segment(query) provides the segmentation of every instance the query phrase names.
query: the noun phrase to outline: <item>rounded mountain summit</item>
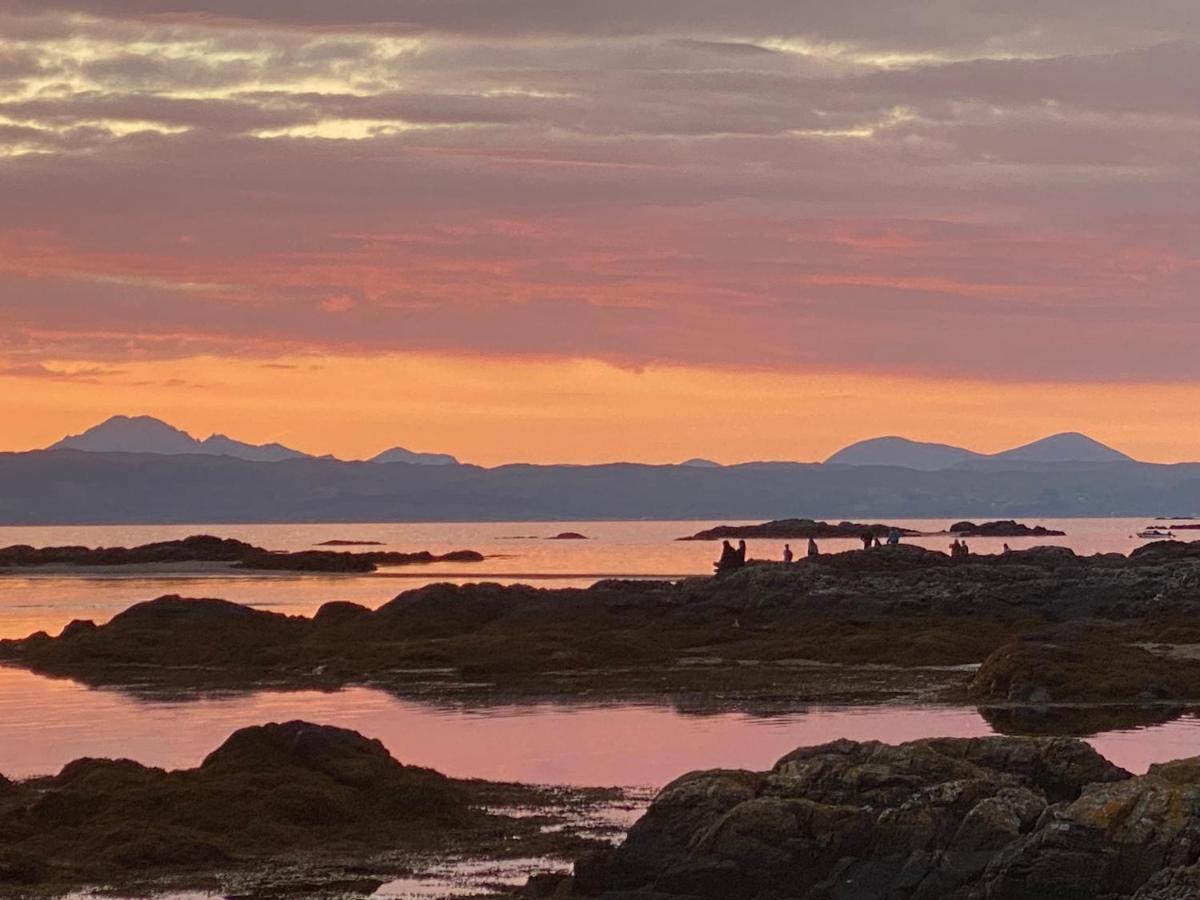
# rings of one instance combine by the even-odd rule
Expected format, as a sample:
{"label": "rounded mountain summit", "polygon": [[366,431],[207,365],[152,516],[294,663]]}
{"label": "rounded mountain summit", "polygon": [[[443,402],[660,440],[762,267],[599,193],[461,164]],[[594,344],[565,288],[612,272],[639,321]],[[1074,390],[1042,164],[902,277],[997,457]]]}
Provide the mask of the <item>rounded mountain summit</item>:
{"label": "rounded mountain summit", "polygon": [[887,436],[861,441],[839,451],[824,461],[827,465],[872,466],[888,466],[930,471],[942,470],[974,462],[1082,463],[1131,462],[1132,458],[1084,434],[1069,432],[1054,435],[1028,444],[993,454],[986,454],[951,445],[914,441],[900,436]]}

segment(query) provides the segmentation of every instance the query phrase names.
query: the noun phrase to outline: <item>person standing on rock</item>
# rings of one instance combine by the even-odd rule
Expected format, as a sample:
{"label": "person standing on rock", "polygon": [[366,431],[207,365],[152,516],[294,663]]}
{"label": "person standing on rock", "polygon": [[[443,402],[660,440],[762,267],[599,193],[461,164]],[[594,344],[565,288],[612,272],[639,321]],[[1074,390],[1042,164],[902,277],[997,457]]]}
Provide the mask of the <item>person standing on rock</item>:
{"label": "person standing on rock", "polygon": [[745,540],[740,540],[738,544],[737,553],[737,558],[739,566],[744,566],[746,562],[747,548]]}
{"label": "person standing on rock", "polygon": [[815,539],[811,538],[808,540],[807,551],[807,555],[810,559],[818,557],[820,554],[818,546]]}
{"label": "person standing on rock", "polygon": [[869,550],[872,546],[874,539],[873,535],[870,531],[866,531],[861,536],[864,550]]}
{"label": "person standing on rock", "polygon": [[900,532],[898,528],[892,527],[889,531],[887,541],[887,546],[896,546],[900,544]]}
{"label": "person standing on rock", "polygon": [[790,544],[785,544],[783,552],[783,561],[786,565],[792,563],[793,559],[793,552],[790,547]]}

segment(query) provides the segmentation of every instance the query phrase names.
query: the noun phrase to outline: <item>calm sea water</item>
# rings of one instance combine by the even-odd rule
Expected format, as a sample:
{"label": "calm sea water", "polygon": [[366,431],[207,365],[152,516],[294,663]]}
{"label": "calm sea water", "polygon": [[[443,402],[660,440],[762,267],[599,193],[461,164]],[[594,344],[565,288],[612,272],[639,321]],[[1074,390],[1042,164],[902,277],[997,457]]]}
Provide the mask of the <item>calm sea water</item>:
{"label": "calm sea water", "polygon": [[[659,786],[686,770],[714,767],[764,768],[795,747],[844,737],[895,742],[929,736],[974,736],[992,733],[988,724],[974,709],[877,707],[868,709],[814,708],[804,713],[770,717],[730,713],[696,715],[664,706],[529,705],[470,708],[404,701],[377,690],[357,688],[336,692],[257,693],[172,701],[140,699],[119,690],[97,690],[0,666],[0,773],[18,777],[52,772],[78,756],[122,756],[165,767],[192,767],[239,726],[298,718],[353,728],[383,741],[398,759],[458,776],[559,784]],[[205,532],[246,540],[271,549],[300,550],[329,539],[381,541],[387,549],[444,551],[476,548],[490,557],[478,566],[441,565],[361,576],[170,576],[130,574],[78,577],[18,574],[0,577],[0,635],[23,635],[39,628],[55,632],[74,617],[104,620],[134,602],[168,593],[218,597],[292,613],[310,613],[325,600],[348,599],[376,607],[404,589],[435,581],[527,581],[549,585],[586,585],[601,577],[676,577],[709,572],[716,544],[675,541],[714,522],[563,523],[485,524],[1,528],[0,543],[129,545]],[[1200,754],[1200,722],[1189,716],[1168,724],[1101,735],[1090,740],[1104,755],[1135,772],[1156,761]],[[1133,536],[1147,521],[1123,519],[1030,520],[1069,533],[1052,541],[1085,553],[1131,550],[1143,542]],[[778,557],[781,541],[750,542],[751,556]],[[923,531],[946,528],[948,520],[923,520],[900,523]],[[544,539],[561,531],[580,531],[592,540],[565,542]],[[977,552],[999,551],[1002,540],[973,540]],[[915,542],[942,549],[949,539],[938,535]],[[853,541],[825,541],[826,552],[852,547]],[[1015,548],[1048,541],[1008,540]]]}
{"label": "calm sea water", "polygon": [[[676,578],[710,573],[720,545],[707,542],[681,542],[677,539],[721,522],[646,522],[256,525],[0,527],[0,546],[27,544],[38,546],[128,546],[207,533],[244,540],[272,550],[299,551],[331,539],[379,541],[386,550],[443,552],[473,548],[489,557],[479,564],[441,564],[385,570],[369,575],[148,575],[114,569],[110,574],[81,576],[17,573],[0,576],[0,637],[21,637],[40,629],[55,633],[75,617],[103,622],[133,603],[167,594],[213,597],[292,614],[310,614],[326,600],[349,600],[376,608],[403,591],[438,581],[461,583],[476,581],[583,587],[606,577]],[[1025,521],[1068,532],[1065,538],[1007,540],[1015,548],[1050,543],[1068,546],[1080,553],[1127,552],[1145,542],[1133,536],[1149,522],[1143,519],[1030,519]],[[783,541],[750,541],[751,557],[780,558]],[[950,520],[893,520],[916,531],[945,530]],[[974,539],[971,548],[979,553],[1000,552],[1003,539]],[[859,546],[856,540],[822,540],[822,549],[830,553]],[[942,535],[909,540],[931,548],[945,549],[950,539]],[[567,530],[586,534],[587,541],[546,540]]]}
{"label": "calm sea water", "polygon": [[[310,691],[244,694],[183,700],[144,700],[115,689],[90,689],[68,680],[50,679],[0,665],[0,772],[14,778],[52,772],[79,756],[124,757],[167,768],[193,767],[235,730],[248,725],[300,719],[350,728],[380,740],[402,762],[433,767],[451,776],[550,784],[660,787],[685,771],[718,767],[765,769],[794,748],[843,738],[899,742],[933,736],[974,737],[994,733],[986,721],[972,708],[927,707],[813,708],[806,712],[770,717],[741,713],[691,714],[665,706],[536,704],[475,707],[436,705],[399,699],[375,688],[354,688],[328,693]],[[1200,721],[1187,716],[1165,725],[1111,732],[1089,739],[1102,754],[1131,771],[1142,772],[1153,762],[1200,754]]]}

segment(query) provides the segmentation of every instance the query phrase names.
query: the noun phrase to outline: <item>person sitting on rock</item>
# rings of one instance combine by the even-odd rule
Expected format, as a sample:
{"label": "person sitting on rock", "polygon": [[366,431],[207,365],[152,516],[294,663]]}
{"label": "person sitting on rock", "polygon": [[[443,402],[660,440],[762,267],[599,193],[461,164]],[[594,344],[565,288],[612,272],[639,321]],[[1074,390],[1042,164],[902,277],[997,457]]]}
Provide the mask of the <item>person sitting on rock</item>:
{"label": "person sitting on rock", "polygon": [[860,536],[863,544],[863,549],[866,550],[870,549],[873,543],[874,538],[871,532],[867,531]]}
{"label": "person sitting on rock", "polygon": [[737,551],[737,557],[739,566],[743,566],[746,564],[747,546],[745,540],[739,540]]}
{"label": "person sitting on rock", "polygon": [[793,552],[790,547],[790,544],[785,544],[783,552],[783,561],[786,565],[792,563],[793,559]]}
{"label": "person sitting on rock", "polygon": [[821,554],[815,539],[809,537],[807,548],[807,556],[810,558],[816,558]]}
{"label": "person sitting on rock", "polygon": [[738,553],[728,540],[722,542],[722,551],[720,559],[714,565],[715,571],[718,575],[733,571],[740,567],[738,560]]}
{"label": "person sitting on rock", "polygon": [[960,558],[962,546],[957,538],[956,538],[950,546],[950,558],[955,559]]}

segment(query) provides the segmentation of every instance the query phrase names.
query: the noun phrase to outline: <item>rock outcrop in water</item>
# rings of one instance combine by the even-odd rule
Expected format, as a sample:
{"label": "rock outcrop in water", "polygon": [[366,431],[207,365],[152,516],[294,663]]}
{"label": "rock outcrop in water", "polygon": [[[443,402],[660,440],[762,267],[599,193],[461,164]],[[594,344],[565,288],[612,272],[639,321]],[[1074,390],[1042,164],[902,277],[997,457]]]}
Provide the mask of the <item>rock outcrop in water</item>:
{"label": "rock outcrop in water", "polygon": [[[690,536],[677,539],[683,541],[711,541],[734,538],[757,539],[798,539],[859,538],[868,533],[883,539],[887,537],[893,526],[881,524],[863,524],[851,522],[830,523],[808,519],[786,519],[751,525],[723,525],[704,530]],[[921,533],[910,529],[896,528],[904,536],[915,536]]]}
{"label": "rock outcrop in water", "polygon": [[[169,772],[127,760],[79,759],[67,765],[58,775],[16,783],[0,778],[0,895],[11,898],[28,890],[93,883],[126,884],[243,867],[273,861],[316,867],[318,863],[352,862],[358,872],[382,874],[404,866],[401,857],[372,861],[372,853],[454,852],[466,847],[481,852],[512,853],[525,842],[535,854],[589,843],[567,832],[557,845],[540,832],[544,821],[510,817],[486,810],[498,806],[537,806],[546,799],[540,789],[449,779],[434,770],[399,764],[380,742],[348,730],[296,721],[245,728],[234,733],[195,769]],[[312,885],[300,895],[312,896],[320,892]]]}
{"label": "rock outcrop in water", "polygon": [[78,546],[38,548],[21,544],[0,549],[0,569],[57,565],[98,567],[185,563],[227,563],[242,569],[294,571],[364,573],[374,571],[380,566],[396,566],[445,562],[481,562],[485,557],[474,551],[455,551],[438,557],[426,551],[414,553],[382,552],[377,551],[358,553],[323,551],[273,552],[241,541],[204,535],[198,535],[179,540],[153,543],[130,548],[90,548]]}
{"label": "rock outcrop in water", "polygon": [[961,537],[1040,537],[1065,536],[1065,532],[1058,530],[1049,529],[1043,526],[1030,526],[1011,520],[1002,520],[978,524],[968,521],[958,522],[950,526],[947,533]]}
{"label": "rock outcrop in water", "polygon": [[689,774],[666,786],[620,848],[586,857],[577,863],[572,896],[627,900],[638,898],[708,900],[1076,900],[1131,898],[1146,900],[1193,897],[1200,880],[1200,758],[1159,765],[1140,778],[1111,765],[1083,742],[1069,739],[928,739],[898,746],[847,741],[794,751],[766,772],[714,771]]}

